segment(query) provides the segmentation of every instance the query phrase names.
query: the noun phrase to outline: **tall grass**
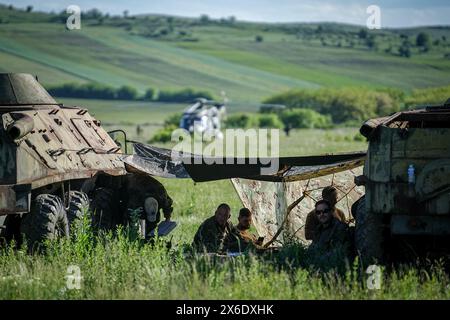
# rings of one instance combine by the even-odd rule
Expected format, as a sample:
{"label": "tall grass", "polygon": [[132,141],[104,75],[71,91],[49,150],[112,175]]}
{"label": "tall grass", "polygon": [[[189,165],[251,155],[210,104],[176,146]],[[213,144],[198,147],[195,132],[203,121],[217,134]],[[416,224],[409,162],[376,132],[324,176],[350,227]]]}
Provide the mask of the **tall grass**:
{"label": "tall grass", "polygon": [[[160,238],[148,244],[138,237],[133,226],[121,228],[114,232],[95,234],[89,226],[89,219],[85,219],[76,228],[71,238],[47,243],[44,252],[37,254],[28,254],[25,246],[18,250],[10,246],[0,250],[0,299],[446,299],[450,299],[449,278],[439,264],[419,269],[412,266],[405,266],[393,271],[383,271],[380,290],[369,290],[366,284],[367,276],[357,262],[342,269],[330,267],[326,270],[305,261],[305,249],[300,245],[291,245],[276,254],[255,255],[249,254],[236,257],[211,257],[192,253],[188,245],[169,248],[166,241]],[[80,289],[69,289],[66,283],[72,281],[69,266],[78,266],[81,275]]]}

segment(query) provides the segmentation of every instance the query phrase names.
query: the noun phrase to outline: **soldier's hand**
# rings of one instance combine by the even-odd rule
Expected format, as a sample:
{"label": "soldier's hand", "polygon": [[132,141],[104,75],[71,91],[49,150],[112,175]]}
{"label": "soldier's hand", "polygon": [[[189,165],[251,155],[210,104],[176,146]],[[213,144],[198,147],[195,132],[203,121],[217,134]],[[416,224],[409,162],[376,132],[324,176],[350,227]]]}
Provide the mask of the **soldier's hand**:
{"label": "soldier's hand", "polygon": [[169,207],[171,208],[165,209],[163,210],[164,218],[167,220],[165,221],[170,221],[173,210],[173,207]]}

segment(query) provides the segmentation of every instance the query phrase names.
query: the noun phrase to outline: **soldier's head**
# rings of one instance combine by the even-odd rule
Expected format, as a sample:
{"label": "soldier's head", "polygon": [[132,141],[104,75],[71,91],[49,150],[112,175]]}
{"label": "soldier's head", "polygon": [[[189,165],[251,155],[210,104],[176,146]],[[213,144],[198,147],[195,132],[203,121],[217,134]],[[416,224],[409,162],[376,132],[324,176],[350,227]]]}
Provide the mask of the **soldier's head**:
{"label": "soldier's head", "polygon": [[328,201],[331,206],[332,207],[334,207],[336,205],[338,198],[338,193],[336,188],[332,186],[326,186],[322,191],[322,199]]}
{"label": "soldier's head", "polygon": [[330,203],[326,200],[321,200],[315,203],[315,215],[316,213],[318,219],[321,224],[327,224],[332,218],[332,207]]}
{"label": "soldier's head", "polygon": [[239,212],[238,220],[240,228],[246,230],[247,230],[251,227],[252,221],[252,215],[251,211],[247,208],[241,208]]}
{"label": "soldier's head", "polygon": [[231,216],[230,212],[231,210],[228,204],[224,203],[221,203],[217,208],[215,212],[215,217],[217,222],[220,226],[224,227]]}

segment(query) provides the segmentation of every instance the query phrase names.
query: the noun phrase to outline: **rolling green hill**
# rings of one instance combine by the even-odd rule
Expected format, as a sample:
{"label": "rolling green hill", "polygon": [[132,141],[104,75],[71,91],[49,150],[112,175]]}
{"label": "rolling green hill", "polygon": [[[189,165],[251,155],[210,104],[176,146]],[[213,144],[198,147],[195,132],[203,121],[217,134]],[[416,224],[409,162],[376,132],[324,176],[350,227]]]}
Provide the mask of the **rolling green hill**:
{"label": "rolling green hill", "polygon": [[[142,16],[126,18],[114,17],[91,17],[87,15],[82,20],[82,30],[65,30],[65,15],[59,14],[29,13],[0,6],[0,72],[27,72],[37,74],[44,85],[54,85],[70,82],[98,82],[114,86],[129,85],[143,92],[150,87],[160,89],[179,89],[188,87],[207,90],[219,97],[223,90],[231,101],[258,101],[285,90],[295,88],[341,87],[346,86],[395,87],[406,90],[450,84],[450,29],[446,27],[377,31],[363,39],[358,33],[362,27],[333,24],[264,24],[153,16]],[[414,46],[415,34],[426,31],[436,43],[426,52]],[[410,42],[412,56],[407,58],[394,54],[406,39]],[[376,43],[372,48],[366,47],[367,37],[372,37]]]}

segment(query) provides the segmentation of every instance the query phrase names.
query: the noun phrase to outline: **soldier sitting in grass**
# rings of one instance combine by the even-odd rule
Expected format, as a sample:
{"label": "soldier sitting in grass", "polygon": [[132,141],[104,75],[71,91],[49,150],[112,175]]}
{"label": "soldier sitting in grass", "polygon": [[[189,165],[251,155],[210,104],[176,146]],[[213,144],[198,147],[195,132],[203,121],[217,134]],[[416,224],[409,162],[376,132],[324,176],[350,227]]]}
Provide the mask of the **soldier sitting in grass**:
{"label": "soldier sitting in grass", "polygon": [[233,230],[233,231],[226,240],[226,250],[230,252],[242,252],[252,248],[261,248],[262,242],[262,238],[258,239],[256,235],[255,235],[250,232],[250,228],[252,223],[252,214],[250,210],[246,208],[242,208],[239,213],[237,226]]}
{"label": "soldier sitting in grass", "polygon": [[319,223],[315,236],[312,243],[309,248],[310,252],[318,253],[322,259],[330,259],[332,256],[345,258],[349,257],[351,245],[351,241],[347,225],[333,216],[333,211],[332,206],[327,200],[321,200],[316,203],[314,211],[317,216]]}
{"label": "soldier sitting in grass", "polygon": [[[344,223],[346,222],[345,214],[339,209],[335,207],[338,199],[338,194],[336,188],[332,186],[326,186],[322,191],[322,199],[326,200],[331,205],[332,211],[332,215],[338,220]],[[306,220],[305,227],[305,238],[308,240],[314,240],[317,230],[320,224],[318,217],[315,212],[315,210],[308,213]]]}
{"label": "soldier sitting in grass", "polygon": [[194,237],[193,244],[192,244],[195,249],[200,252],[214,252],[216,253],[225,251],[224,244],[225,241],[231,232],[233,227],[229,220],[231,216],[230,213],[230,206],[222,202],[217,208],[214,215],[206,220],[201,224]]}

